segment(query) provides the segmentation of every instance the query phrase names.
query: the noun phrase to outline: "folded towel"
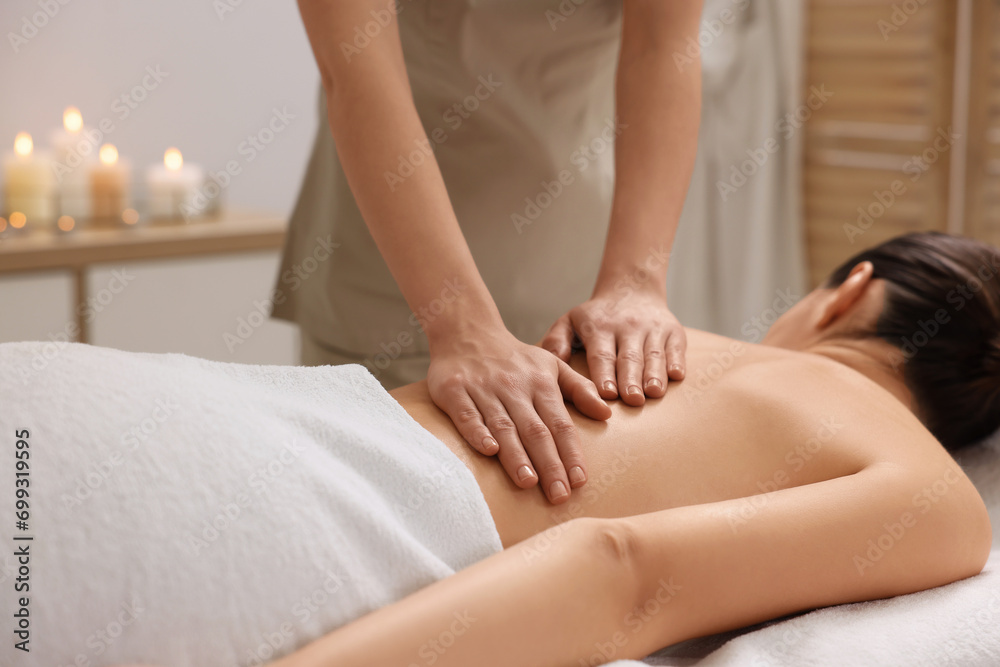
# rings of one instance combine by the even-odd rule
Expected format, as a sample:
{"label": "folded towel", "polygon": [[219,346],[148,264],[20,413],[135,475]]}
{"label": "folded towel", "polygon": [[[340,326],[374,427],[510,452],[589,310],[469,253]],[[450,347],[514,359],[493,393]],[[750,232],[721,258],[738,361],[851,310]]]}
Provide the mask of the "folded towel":
{"label": "folded towel", "polygon": [[[288,653],[355,618],[402,597],[502,549],[489,510],[473,476],[443,444],[411,419],[363,367],[262,367],[210,362],[180,355],[145,355],[74,344],[59,350],[41,343],[0,344],[0,469],[0,549],[0,608],[3,612],[0,665],[101,665],[141,663],[178,667],[258,665]],[[23,432],[30,454],[28,530],[15,530],[14,483],[15,432]],[[28,597],[30,654],[16,650],[10,634],[21,595]],[[14,594],[15,547],[28,549],[30,592]],[[14,542],[12,533],[34,540]]]}

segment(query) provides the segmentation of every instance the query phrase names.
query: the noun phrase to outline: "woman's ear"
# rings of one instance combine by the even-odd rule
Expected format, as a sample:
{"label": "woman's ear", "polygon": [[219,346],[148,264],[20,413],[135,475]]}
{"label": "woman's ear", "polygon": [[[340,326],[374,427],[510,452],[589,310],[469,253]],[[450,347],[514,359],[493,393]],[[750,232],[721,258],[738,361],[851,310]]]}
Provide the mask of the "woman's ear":
{"label": "woman's ear", "polygon": [[874,268],[872,262],[864,261],[854,266],[846,280],[828,295],[825,302],[820,311],[820,318],[817,324],[817,329],[823,329],[829,326],[853,307],[864,295],[873,278]]}

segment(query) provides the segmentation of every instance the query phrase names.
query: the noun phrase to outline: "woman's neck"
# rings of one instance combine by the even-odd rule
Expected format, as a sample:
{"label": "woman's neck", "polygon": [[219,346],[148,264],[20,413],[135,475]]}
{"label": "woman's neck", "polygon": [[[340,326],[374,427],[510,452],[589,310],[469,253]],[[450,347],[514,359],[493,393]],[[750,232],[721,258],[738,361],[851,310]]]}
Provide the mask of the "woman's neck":
{"label": "woman's neck", "polygon": [[863,375],[882,387],[908,408],[912,412],[916,412],[912,393],[906,383],[904,376],[905,358],[898,348],[879,338],[872,337],[861,339],[830,339],[821,341],[802,350],[802,352],[822,356],[842,364]]}

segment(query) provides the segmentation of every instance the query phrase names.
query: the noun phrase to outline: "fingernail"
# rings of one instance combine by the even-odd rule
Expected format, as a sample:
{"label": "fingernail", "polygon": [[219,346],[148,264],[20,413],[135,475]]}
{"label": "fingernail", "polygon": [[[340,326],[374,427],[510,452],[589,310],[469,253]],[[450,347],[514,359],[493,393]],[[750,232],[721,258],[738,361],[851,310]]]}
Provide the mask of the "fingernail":
{"label": "fingernail", "polygon": [[670,367],[670,371],[678,373],[683,377],[685,374],[684,370],[680,365],[676,364],[675,364]]}
{"label": "fingernail", "polygon": [[642,395],[642,390],[636,385],[630,385],[627,389],[627,395],[633,396]]}
{"label": "fingernail", "polygon": [[489,436],[488,436],[483,439],[483,447],[486,452],[490,454],[495,453],[499,448],[499,446],[495,439]]}
{"label": "fingernail", "polygon": [[603,386],[603,388],[606,392],[615,393],[617,392],[615,384],[611,381],[606,381]]}
{"label": "fingernail", "polygon": [[571,468],[569,472],[570,484],[574,486],[582,484],[586,481],[586,476],[582,468],[578,466],[574,466],[576,467]]}
{"label": "fingernail", "polygon": [[567,492],[565,484],[561,480],[557,480],[551,484],[550,489],[550,496],[552,500],[556,500],[566,496]]}
{"label": "fingernail", "polygon": [[660,389],[663,387],[662,382],[658,379],[654,378],[647,381],[646,385],[647,389],[651,388]]}
{"label": "fingernail", "polygon": [[524,482],[534,477],[534,474],[530,467],[526,465],[524,465],[519,468],[517,472],[519,481]]}

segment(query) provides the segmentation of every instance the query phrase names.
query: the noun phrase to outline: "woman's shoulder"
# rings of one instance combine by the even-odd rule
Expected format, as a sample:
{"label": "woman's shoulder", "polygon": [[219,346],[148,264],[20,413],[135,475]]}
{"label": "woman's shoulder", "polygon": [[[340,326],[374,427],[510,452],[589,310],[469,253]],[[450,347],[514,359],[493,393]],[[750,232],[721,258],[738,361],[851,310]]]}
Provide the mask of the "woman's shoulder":
{"label": "woman's shoulder", "polygon": [[745,401],[763,414],[793,429],[800,425],[821,425],[817,431],[824,430],[830,443],[847,458],[865,466],[880,463],[916,465],[950,459],[948,454],[911,408],[906,396],[897,396],[868,376],[846,365],[824,356],[774,348],[751,351],[752,358],[733,372],[730,390],[756,398]]}

